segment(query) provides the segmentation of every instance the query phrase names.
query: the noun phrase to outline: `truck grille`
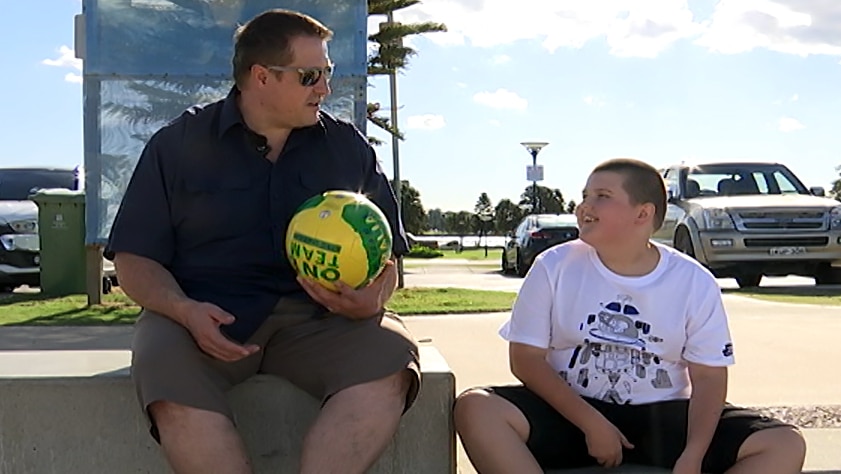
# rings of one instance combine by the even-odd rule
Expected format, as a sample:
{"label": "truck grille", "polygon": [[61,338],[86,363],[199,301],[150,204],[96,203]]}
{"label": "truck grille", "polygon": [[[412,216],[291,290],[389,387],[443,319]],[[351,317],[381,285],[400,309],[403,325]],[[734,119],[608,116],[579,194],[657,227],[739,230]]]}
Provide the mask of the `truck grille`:
{"label": "truck grille", "polygon": [[771,230],[792,231],[800,231],[809,230],[820,231],[827,230],[827,220],[825,211],[801,211],[797,212],[777,211],[740,211],[735,213],[737,227],[741,230],[750,231],[767,231]]}
{"label": "truck grille", "polygon": [[745,238],[744,243],[745,247],[778,247],[789,246],[812,247],[820,247],[828,245],[829,241],[829,237],[797,237],[787,238],[783,237],[781,238]]}

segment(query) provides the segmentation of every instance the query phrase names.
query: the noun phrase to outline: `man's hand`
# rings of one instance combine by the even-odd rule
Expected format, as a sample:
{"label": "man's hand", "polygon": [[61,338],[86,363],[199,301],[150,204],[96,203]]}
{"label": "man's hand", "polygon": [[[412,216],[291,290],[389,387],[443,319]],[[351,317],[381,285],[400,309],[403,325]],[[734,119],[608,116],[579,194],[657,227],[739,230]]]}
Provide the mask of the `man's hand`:
{"label": "man's hand", "polygon": [[359,289],[355,289],[339,281],[334,282],[337,291],[332,291],[322,286],[312,279],[298,277],[299,282],[307,293],[317,302],[327,308],[330,312],[353,319],[365,319],[375,316],[380,313],[390,293],[389,282],[393,282],[396,270],[392,261],[388,261],[380,275],[367,286]]}
{"label": "man's hand", "polygon": [[601,465],[606,468],[612,468],[620,465],[622,461],[622,447],[630,449],[634,447],[625,437],[616,426],[603,417],[598,417],[601,419],[591,427],[584,431],[588,448],[588,453]]}
{"label": "man's hand", "polygon": [[195,340],[198,346],[207,354],[219,360],[233,362],[244,358],[257,352],[261,349],[255,345],[243,346],[230,340],[222,334],[219,328],[222,324],[228,325],[235,321],[235,317],[212,303],[195,302],[190,304],[183,314],[182,321]]}
{"label": "man's hand", "polygon": [[699,456],[693,453],[686,451],[684,451],[676,462],[672,472],[674,474],[701,474],[701,471],[703,459],[703,455]]}

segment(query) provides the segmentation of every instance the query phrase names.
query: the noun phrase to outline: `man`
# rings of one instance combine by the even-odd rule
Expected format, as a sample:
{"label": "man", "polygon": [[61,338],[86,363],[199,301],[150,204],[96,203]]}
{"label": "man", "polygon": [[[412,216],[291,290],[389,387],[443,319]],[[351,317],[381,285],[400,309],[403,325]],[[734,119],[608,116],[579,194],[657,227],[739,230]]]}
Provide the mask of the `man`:
{"label": "man", "polygon": [[332,70],[326,46],[333,33],[313,18],[285,10],[271,10],[256,17],[236,32],[233,71],[236,84],[225,100],[191,110],[157,132],[148,143],[135,170],[114,223],[106,254],[114,259],[122,289],[144,309],[137,322],[133,347],[132,373],[141,404],[172,468],[179,473],[248,473],[252,468],[223,392],[259,371],[284,377],[322,401],[322,410],[305,438],[301,461],[301,473],[362,473],[370,467],[390,442],[403,412],[412,404],[419,388],[418,348],[400,321],[382,309],[396,287],[396,270],[391,263],[371,285],[357,290],[342,285],[334,294],[311,281],[297,278],[284,253],[284,232],[295,210],[306,199],[331,188],[364,192],[385,212],[393,230],[395,255],[408,250],[394,195],[368,143],[353,126],[318,110],[330,90],[328,83]]}

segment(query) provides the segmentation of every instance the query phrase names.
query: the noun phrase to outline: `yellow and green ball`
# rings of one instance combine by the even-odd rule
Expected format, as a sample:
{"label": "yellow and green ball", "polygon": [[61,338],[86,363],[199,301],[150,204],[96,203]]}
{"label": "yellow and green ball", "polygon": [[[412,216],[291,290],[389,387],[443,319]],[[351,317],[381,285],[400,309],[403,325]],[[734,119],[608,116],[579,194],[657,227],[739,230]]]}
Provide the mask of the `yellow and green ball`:
{"label": "yellow and green ball", "polygon": [[362,194],[346,191],[333,190],[313,197],[304,202],[295,213],[287,229],[285,244],[288,259],[299,275],[315,280],[328,289],[335,290],[334,282],[341,281],[354,288],[360,288],[367,285],[381,273],[392,253],[392,235],[387,219],[379,208]]}

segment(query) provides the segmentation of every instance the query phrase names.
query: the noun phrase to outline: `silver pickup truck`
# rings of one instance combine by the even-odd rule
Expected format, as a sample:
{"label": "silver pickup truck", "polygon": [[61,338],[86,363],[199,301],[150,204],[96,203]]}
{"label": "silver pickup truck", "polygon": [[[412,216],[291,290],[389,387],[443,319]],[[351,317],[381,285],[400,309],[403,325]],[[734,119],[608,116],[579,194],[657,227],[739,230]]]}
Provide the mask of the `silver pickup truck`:
{"label": "silver pickup truck", "polygon": [[695,258],[719,277],[734,277],[740,287],[758,286],[763,275],[772,276],[796,275],[814,277],[817,284],[841,284],[841,202],[824,197],[824,189],[819,187],[807,188],[786,166],[776,163],[727,162],[695,165],[676,165],[662,170],[669,196],[669,203],[663,227],[654,235],[654,240],[669,245]]}

